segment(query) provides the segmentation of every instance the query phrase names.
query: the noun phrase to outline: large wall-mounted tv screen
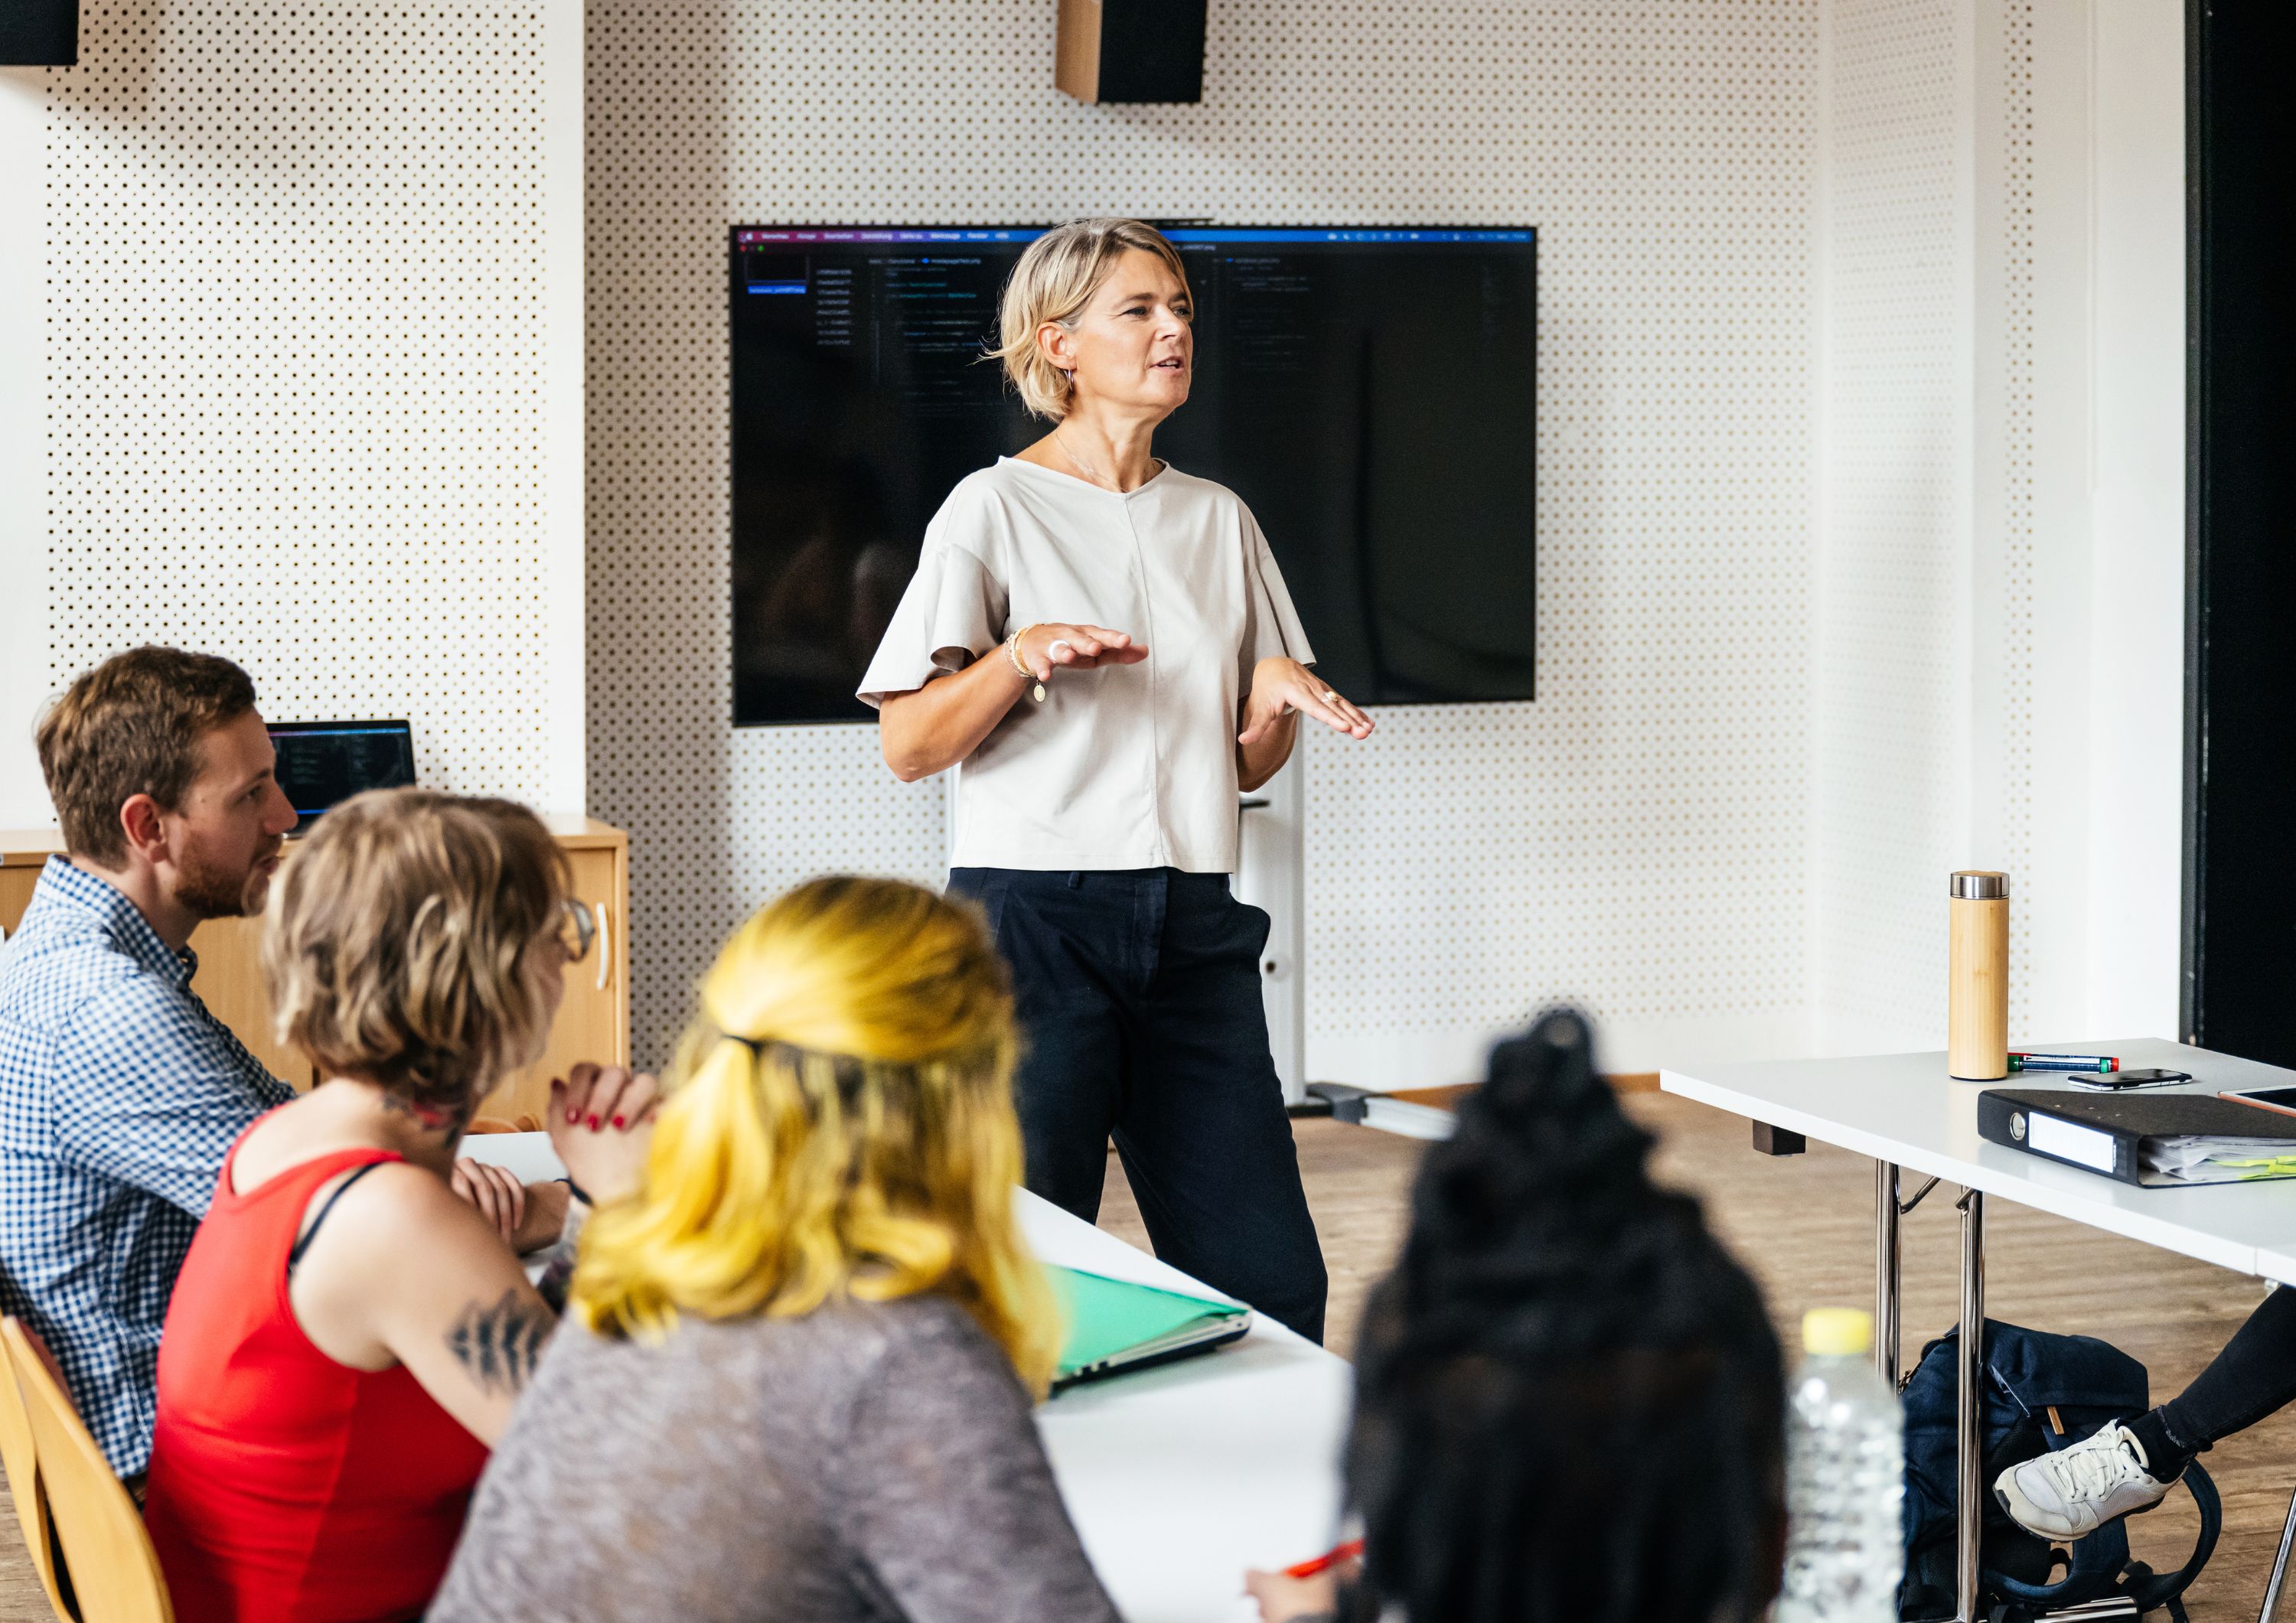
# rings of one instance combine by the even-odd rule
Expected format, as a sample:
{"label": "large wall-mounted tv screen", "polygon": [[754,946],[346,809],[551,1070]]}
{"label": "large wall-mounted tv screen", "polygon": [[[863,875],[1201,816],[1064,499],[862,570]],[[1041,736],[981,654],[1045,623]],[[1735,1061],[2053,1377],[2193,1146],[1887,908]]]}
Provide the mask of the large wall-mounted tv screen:
{"label": "large wall-mounted tv screen", "polygon": [[[1362,704],[1528,700],[1535,696],[1537,241],[1533,229],[1168,228],[1188,269],[1197,305],[1195,381],[1189,401],[1159,430],[1154,450],[1177,468],[1227,484],[1252,508],[1270,542],[1328,681]],[[993,340],[1001,291],[1013,264],[1042,228],[742,226],[730,233],[734,718],[737,725],[866,720],[873,714],[852,696],[914,565],[928,521],[959,479],[1043,435],[981,353]]]}

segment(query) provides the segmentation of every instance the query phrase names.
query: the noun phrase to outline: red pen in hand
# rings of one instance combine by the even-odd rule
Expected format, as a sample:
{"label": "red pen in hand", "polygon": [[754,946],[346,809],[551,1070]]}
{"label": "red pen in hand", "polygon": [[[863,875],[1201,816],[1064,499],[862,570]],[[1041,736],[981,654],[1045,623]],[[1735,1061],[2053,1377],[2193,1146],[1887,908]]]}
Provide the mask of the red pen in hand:
{"label": "red pen in hand", "polygon": [[1361,1537],[1346,1541],[1324,1554],[1284,1569],[1284,1576],[1294,1578],[1303,1578],[1317,1575],[1341,1562],[1359,1557],[1363,1552],[1365,1543]]}

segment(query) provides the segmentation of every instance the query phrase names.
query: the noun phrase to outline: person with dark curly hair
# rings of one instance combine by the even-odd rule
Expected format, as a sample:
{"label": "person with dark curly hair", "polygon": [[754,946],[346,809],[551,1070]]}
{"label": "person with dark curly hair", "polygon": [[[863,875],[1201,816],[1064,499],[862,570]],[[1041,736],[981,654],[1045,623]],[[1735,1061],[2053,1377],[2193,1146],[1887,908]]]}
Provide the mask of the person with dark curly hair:
{"label": "person with dark curly hair", "polygon": [[1252,1573],[1247,1582],[1268,1623],[1399,1619],[1425,1623],[1753,1623],[1778,1592],[1784,1538],[1784,1363],[1758,1287],[1707,1229],[1697,1201],[1653,1184],[1645,1166],[1653,1139],[1628,1119],[1595,1067],[1587,1022],[1558,1010],[1493,1053],[1488,1082],[1463,1105],[1455,1137],[1430,1151],[1412,1195],[1412,1226],[1398,1265],[1372,1296],[1358,1347],[1356,1409],[1346,1455],[1348,1500],[1365,1534],[1361,1568],[1341,1579]]}

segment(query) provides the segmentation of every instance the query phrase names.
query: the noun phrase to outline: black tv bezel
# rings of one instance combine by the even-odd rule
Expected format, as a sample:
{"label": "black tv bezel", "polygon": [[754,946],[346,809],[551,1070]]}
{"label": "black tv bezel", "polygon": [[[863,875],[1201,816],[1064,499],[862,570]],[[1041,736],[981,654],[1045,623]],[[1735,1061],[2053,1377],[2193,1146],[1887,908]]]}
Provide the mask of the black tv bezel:
{"label": "black tv bezel", "polygon": [[[733,431],[734,383],[733,321],[734,300],[747,293],[739,272],[742,232],[834,233],[944,231],[954,233],[1029,233],[1032,240],[1059,227],[1055,225],[1000,223],[962,225],[931,223],[789,223],[753,221],[730,223],[726,231],[726,412],[728,419],[726,516],[729,574],[733,566],[734,509],[737,482],[733,463],[739,436]],[[1263,223],[1236,224],[1200,218],[1164,219],[1129,216],[1164,233],[1200,231],[1365,233],[1522,233],[1531,263],[1533,292],[1531,393],[1536,403],[1543,325],[1540,320],[1544,290],[1539,276],[1542,228],[1532,225],[1474,223],[1391,225],[1363,223],[1337,225]],[[795,727],[872,726],[867,717],[748,721],[737,715],[739,682],[729,683],[726,702],[729,726],[736,731]],[[1538,701],[1538,639],[1534,631],[1532,693],[1519,699],[1392,699],[1375,701],[1375,709],[1528,704]],[[729,656],[739,628],[738,601],[729,586],[726,611]],[[1535,496],[1531,512],[1533,546],[1538,546],[1538,530]],[[1538,448],[1534,426],[1533,462],[1536,468]]]}

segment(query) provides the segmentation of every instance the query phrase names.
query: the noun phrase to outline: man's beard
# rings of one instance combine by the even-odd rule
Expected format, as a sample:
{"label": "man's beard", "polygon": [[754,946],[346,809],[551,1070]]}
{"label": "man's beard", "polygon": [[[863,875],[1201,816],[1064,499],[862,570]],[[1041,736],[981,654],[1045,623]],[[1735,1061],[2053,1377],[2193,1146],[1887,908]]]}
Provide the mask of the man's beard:
{"label": "man's beard", "polygon": [[267,888],[267,881],[258,881],[255,868],[275,853],[275,847],[260,854],[248,867],[237,870],[212,861],[195,849],[186,849],[179,862],[174,892],[176,902],[200,919],[235,917],[259,911]]}

